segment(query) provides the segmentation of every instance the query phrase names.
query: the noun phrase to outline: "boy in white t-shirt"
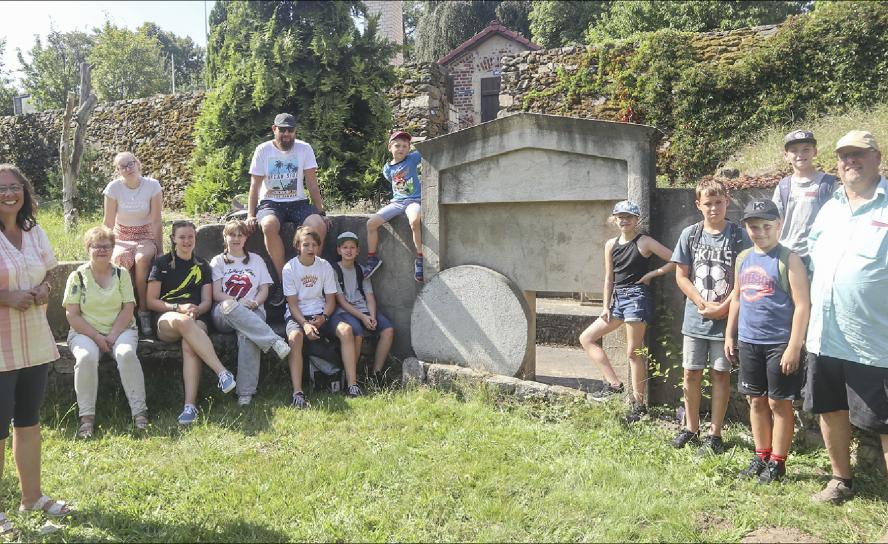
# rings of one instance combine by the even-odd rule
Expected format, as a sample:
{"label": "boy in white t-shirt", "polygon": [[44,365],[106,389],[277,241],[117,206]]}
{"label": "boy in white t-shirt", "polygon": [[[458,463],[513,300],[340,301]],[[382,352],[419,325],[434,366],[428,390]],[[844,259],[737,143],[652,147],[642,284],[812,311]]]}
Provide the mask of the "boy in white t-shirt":
{"label": "boy in white t-shirt", "polygon": [[329,262],[317,256],[320,249],[320,235],[310,227],[298,227],[293,243],[298,255],[285,264],[282,272],[283,292],[287,302],[285,317],[288,342],[290,346],[289,365],[294,392],[291,406],[305,409],[308,405],[302,390],[303,357],[302,350],[305,337],[310,341],[318,340],[322,335],[339,338],[344,368],[348,385],[346,392],[349,397],[356,397],[362,394],[356,382],[356,357],[352,327],[346,323],[341,323],[334,329],[329,322],[336,305],[337,283],[335,273]]}

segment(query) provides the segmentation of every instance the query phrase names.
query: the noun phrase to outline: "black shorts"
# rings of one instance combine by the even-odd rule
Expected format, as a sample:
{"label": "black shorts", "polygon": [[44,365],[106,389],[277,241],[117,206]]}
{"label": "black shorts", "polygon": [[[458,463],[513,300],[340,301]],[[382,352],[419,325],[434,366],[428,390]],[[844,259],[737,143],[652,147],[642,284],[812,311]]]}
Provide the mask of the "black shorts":
{"label": "black shorts", "polygon": [[258,206],[256,215],[256,219],[260,221],[265,217],[269,215],[275,216],[281,224],[288,222],[294,223],[297,227],[302,225],[306,218],[310,216],[318,213],[317,208],[310,203],[306,198],[301,200],[287,201],[283,201],[261,200]]}
{"label": "black shorts", "polygon": [[0,372],[0,440],[5,440],[9,435],[9,423],[14,420],[14,426],[18,428],[36,426],[39,422],[40,408],[43,402],[47,382],[49,365],[44,363],[39,365],[16,370]]}
{"label": "black shorts", "polygon": [[754,397],[767,397],[776,400],[796,400],[801,398],[801,390],[804,373],[804,351],[800,354],[799,367],[794,374],[784,375],[779,364],[788,344],[752,344],[740,341],[739,346],[740,369],[738,383],[738,391],[742,394]]}
{"label": "black shorts", "polygon": [[817,414],[848,410],[851,423],[861,429],[879,434],[888,434],[888,368],[881,368],[826,356],[817,356],[814,364],[809,365],[807,372],[807,381],[804,410]]}

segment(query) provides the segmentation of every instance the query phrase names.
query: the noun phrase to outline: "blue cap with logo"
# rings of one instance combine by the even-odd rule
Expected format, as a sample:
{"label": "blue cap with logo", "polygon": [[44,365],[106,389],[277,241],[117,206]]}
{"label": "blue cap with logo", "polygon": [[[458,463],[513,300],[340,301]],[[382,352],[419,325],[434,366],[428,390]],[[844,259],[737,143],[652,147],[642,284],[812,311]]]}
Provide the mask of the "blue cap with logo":
{"label": "blue cap with logo", "polygon": [[613,208],[612,215],[616,215],[622,213],[630,214],[635,216],[639,218],[641,214],[639,206],[633,202],[628,200],[624,200],[617,203]]}

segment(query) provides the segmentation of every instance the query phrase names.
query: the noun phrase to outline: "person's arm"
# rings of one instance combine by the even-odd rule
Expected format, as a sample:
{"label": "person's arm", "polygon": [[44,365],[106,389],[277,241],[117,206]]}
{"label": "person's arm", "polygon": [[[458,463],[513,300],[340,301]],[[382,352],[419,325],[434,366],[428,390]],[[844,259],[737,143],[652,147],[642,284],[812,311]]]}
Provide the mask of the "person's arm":
{"label": "person's arm", "polygon": [[604,248],[604,260],[605,266],[602,299],[603,308],[600,317],[604,322],[610,322],[610,309],[612,301],[613,289],[613,271],[612,250],[616,237],[607,241]]}
{"label": "person's arm", "polygon": [[163,229],[161,213],[163,204],[162,201],[162,192],[159,192],[151,198],[150,205],[150,212],[151,230],[157,249],[157,253],[159,254],[163,252]]}
{"label": "person's arm", "polygon": [[677,285],[682,292],[701,312],[706,309],[705,301],[694,285],[689,276],[690,267],[687,264],[675,263],[676,281]]}
{"label": "person's arm", "polygon": [[725,335],[724,352],[727,358],[732,362],[736,362],[736,339],[738,330],[739,308],[740,304],[739,295],[739,287],[735,284],[734,288],[728,298],[729,304],[729,310],[727,320]]}
{"label": "person's arm", "polygon": [[661,244],[650,236],[644,235],[638,241],[641,252],[643,256],[655,255],[667,263],[666,264],[645,274],[637,283],[649,285],[651,280],[657,277],[666,275],[672,272],[675,268],[675,263],[670,261],[672,253],[669,249]]}
{"label": "person's arm", "polygon": [[19,311],[25,311],[33,305],[35,304],[35,296],[31,291],[21,290],[4,291],[0,291],[0,306],[3,306],[13,308]]}
{"label": "person's arm", "polygon": [[161,282],[156,280],[149,280],[147,284],[146,298],[148,309],[160,314],[168,312],[178,312],[178,304],[169,303],[160,299],[160,292]]}
{"label": "person's arm", "polygon": [[269,291],[269,284],[265,283],[266,284],[261,284],[257,290],[256,295],[253,301],[255,303],[255,307],[253,309],[257,308],[263,305],[267,299]]}
{"label": "person's arm", "polygon": [[109,347],[107,339],[101,334],[84,319],[81,313],[81,309],[80,304],[69,304],[65,306],[66,318],[71,328],[78,333],[86,336],[93,340],[102,352],[109,352]]}
{"label": "person's arm", "polygon": [[115,225],[117,212],[117,200],[105,195],[104,198],[104,210],[103,223],[108,229],[113,229]]}
{"label": "person's arm", "polygon": [[794,308],[790,338],[781,360],[781,369],[784,374],[791,374],[798,369],[801,352],[805,339],[810,313],[810,298],[808,277],[806,267],[799,256],[794,253],[790,254],[788,275]]}
{"label": "person's arm", "polygon": [[251,175],[251,181],[248,199],[247,218],[246,222],[251,234],[256,224],[256,216],[259,198],[260,189],[264,180],[265,175]]}
{"label": "person's arm", "polygon": [[343,292],[339,292],[335,294],[336,302],[338,306],[349,314],[360,319],[365,315],[358,310],[351,304],[347,300]]}
{"label": "person's arm", "polygon": [[121,333],[127,329],[133,318],[135,307],[135,302],[128,302],[123,304],[113,324],[111,329],[106,337],[110,345],[114,344]]}
{"label": "person's arm", "polygon": [[212,299],[216,302],[222,302],[226,300],[235,300],[235,297],[232,296],[225,293],[222,286],[222,278],[214,280],[212,286]]}
{"label": "person's arm", "polygon": [[322,215],[325,211],[317,177],[317,171],[316,167],[311,169],[306,169],[303,173],[305,185],[309,192],[312,203]]}
{"label": "person's arm", "polygon": [[193,317],[196,318],[209,312],[212,306],[213,301],[212,288],[212,284],[208,283],[201,286],[201,300],[199,305],[197,305],[196,312]]}

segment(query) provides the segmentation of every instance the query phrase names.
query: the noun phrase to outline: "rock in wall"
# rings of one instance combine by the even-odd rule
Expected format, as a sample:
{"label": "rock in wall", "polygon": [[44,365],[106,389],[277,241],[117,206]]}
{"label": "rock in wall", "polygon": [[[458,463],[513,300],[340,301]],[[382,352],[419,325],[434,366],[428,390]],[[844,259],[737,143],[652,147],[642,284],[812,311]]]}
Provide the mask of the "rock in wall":
{"label": "rock in wall", "polygon": [[448,133],[448,100],[446,94],[446,76],[442,68],[434,63],[407,64],[397,70],[398,82],[387,93],[393,116],[393,128],[409,131],[413,137],[431,138]]}

